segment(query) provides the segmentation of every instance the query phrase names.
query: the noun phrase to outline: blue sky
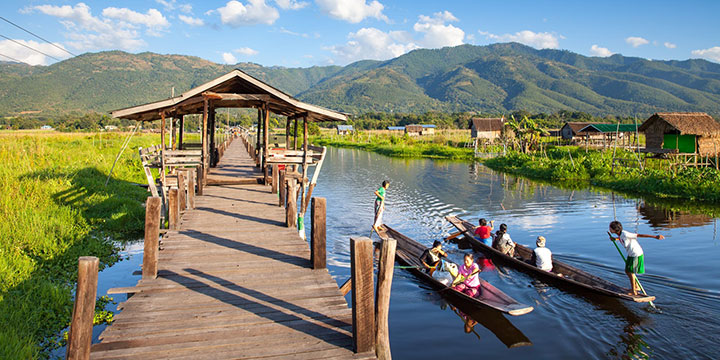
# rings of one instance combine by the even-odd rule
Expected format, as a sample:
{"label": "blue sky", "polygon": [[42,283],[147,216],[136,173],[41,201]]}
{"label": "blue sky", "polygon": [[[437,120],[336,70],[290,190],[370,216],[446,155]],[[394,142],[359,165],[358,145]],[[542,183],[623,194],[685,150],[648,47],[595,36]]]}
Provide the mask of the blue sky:
{"label": "blue sky", "polygon": [[[362,59],[390,59],[417,48],[435,48],[465,44],[483,45],[499,42],[516,41],[537,48],[564,49],[590,56],[608,56],[614,53],[651,59],[676,59],[701,58],[720,63],[720,28],[717,23],[720,12],[720,1],[511,1],[503,1],[271,0],[191,1],[180,0],[108,1],[5,1],[0,4],[1,16],[52,42],[55,46],[46,43],[0,19],[0,59],[6,56],[32,64],[48,64],[72,56],[58,47],[75,54],[108,50],[193,55],[218,63],[254,62],[267,66],[303,67],[334,64],[343,65]],[[46,56],[27,48],[41,50]]]}

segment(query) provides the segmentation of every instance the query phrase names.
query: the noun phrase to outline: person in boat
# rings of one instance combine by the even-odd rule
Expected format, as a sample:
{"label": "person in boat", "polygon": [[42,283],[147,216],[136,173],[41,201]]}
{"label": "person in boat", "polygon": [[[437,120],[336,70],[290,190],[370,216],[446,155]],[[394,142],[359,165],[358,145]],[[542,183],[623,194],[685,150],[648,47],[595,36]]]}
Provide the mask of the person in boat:
{"label": "person in boat", "polygon": [[491,233],[493,229],[494,220],[491,220],[489,227],[487,220],[482,217],[479,221],[479,227],[476,228],[474,233],[477,239],[483,243],[488,246],[492,246],[492,238]]}
{"label": "person in boat", "polygon": [[375,214],[372,228],[379,234],[380,227],[383,223],[382,218],[385,206],[385,202],[386,190],[388,189],[390,182],[385,179],[381,185],[375,192],[374,194],[376,198],[374,206],[374,210]]}
{"label": "person in boat", "polygon": [[425,268],[425,270],[428,274],[432,275],[435,270],[440,262],[442,257],[447,257],[447,253],[442,250],[442,241],[435,240],[432,247],[424,251],[419,258]]}
{"label": "person in boat", "polygon": [[468,296],[475,297],[479,294],[481,285],[479,277],[480,268],[477,263],[474,262],[474,257],[472,253],[465,253],[463,264],[458,268],[458,276],[455,281],[453,288],[468,295]]}
{"label": "person in boat", "polygon": [[552,253],[546,246],[546,239],[542,236],[537,236],[536,243],[537,247],[534,249],[531,260],[531,263],[542,270],[550,272],[553,268],[552,261]]}
{"label": "person in boat", "polygon": [[498,250],[504,254],[510,256],[514,256],[515,244],[512,240],[510,236],[507,232],[507,225],[503,223],[499,226],[499,230],[496,232],[492,246],[494,248]]}
{"label": "person in boat", "polygon": [[630,295],[637,296],[638,288],[636,274],[641,274],[645,273],[644,264],[644,253],[642,248],[637,240],[638,237],[653,238],[660,240],[664,239],[664,235],[652,235],[631,233],[631,232],[624,230],[622,224],[618,221],[612,221],[609,225],[610,233],[618,236],[618,238],[610,237],[612,241],[618,241],[625,247],[627,255],[625,266],[625,271],[631,283],[631,291]]}

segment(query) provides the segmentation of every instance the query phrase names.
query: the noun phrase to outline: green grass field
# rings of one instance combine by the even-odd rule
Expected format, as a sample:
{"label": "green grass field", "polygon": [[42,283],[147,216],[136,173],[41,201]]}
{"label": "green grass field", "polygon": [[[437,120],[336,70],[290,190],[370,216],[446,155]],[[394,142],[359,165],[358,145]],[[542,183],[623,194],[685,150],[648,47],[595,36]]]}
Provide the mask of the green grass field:
{"label": "green grass field", "polygon": [[101,258],[101,268],[118,261],[116,242],[142,238],[144,220],[143,203],[148,194],[145,189],[134,184],[146,182],[136,148],[159,143],[159,135],[135,134],[117,165],[107,186],[103,184],[127,134],[66,134],[35,132],[0,132],[0,250],[0,358],[6,359],[47,357],[47,350],[57,345],[60,333],[69,323],[72,310],[72,300],[79,256],[91,255]]}

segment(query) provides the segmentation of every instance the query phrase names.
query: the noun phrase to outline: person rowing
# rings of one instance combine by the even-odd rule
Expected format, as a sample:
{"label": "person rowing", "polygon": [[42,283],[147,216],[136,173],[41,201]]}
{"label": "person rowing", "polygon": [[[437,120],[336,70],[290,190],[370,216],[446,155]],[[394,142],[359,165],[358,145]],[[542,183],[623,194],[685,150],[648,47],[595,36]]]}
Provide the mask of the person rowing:
{"label": "person rowing", "polygon": [[447,257],[447,253],[442,250],[442,242],[435,240],[432,247],[425,250],[423,252],[419,258],[425,268],[425,270],[428,274],[432,275],[440,262],[442,257]]}
{"label": "person rowing", "polygon": [[[638,282],[636,274],[645,274],[644,258],[644,252],[637,239],[640,238],[652,238],[660,240],[664,239],[664,235],[652,235],[632,233],[623,229],[622,224],[618,221],[612,221],[609,225],[610,241],[619,241],[625,247],[627,255],[625,266],[625,271],[631,283],[631,291],[629,295],[634,296],[638,296]],[[619,236],[616,238],[611,235]]]}
{"label": "person rowing", "polygon": [[382,216],[384,212],[385,204],[386,191],[389,186],[390,182],[386,180],[381,183],[381,185],[374,193],[376,199],[374,205],[374,210],[375,214],[372,229],[380,235],[380,228],[383,224]]}

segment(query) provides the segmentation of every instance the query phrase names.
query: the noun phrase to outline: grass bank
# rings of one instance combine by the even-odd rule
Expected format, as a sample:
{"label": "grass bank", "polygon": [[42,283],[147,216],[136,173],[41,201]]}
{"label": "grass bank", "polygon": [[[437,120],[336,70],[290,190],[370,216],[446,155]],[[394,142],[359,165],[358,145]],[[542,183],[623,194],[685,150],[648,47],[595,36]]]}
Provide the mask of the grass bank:
{"label": "grass bank", "polygon": [[126,134],[75,134],[0,132],[0,249],[0,358],[44,358],[47,354],[47,350],[57,345],[58,335],[69,323],[72,310],[72,295],[77,274],[77,260],[79,256],[92,255],[100,258],[102,268],[119,260],[113,240],[129,240],[141,238],[144,220],[143,202],[148,193],[133,183],[145,183],[136,147],[160,142],[156,135],[135,135],[116,166],[108,186],[103,185]]}
{"label": "grass bank", "polygon": [[611,176],[612,162],[612,150],[604,151],[591,150],[587,152],[576,147],[548,148],[544,153],[536,153],[531,155],[512,152],[505,156],[486,160],[485,164],[492,169],[530,178],[549,181],[584,183],[630,194],[648,195],[659,198],[684,199],[709,203],[720,203],[720,173],[713,168],[681,168],[674,170],[669,169],[667,160],[648,160],[645,164],[645,168],[641,170],[634,153],[618,150],[615,156],[626,159],[630,166],[618,166]]}
{"label": "grass bank", "polygon": [[440,133],[434,136],[429,136],[414,138],[406,135],[375,132],[362,133],[343,136],[324,134],[311,139],[314,144],[329,146],[360,149],[373,152],[392,157],[449,159],[458,160],[474,160],[473,149],[463,147],[462,139],[454,139],[453,135]]}

